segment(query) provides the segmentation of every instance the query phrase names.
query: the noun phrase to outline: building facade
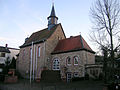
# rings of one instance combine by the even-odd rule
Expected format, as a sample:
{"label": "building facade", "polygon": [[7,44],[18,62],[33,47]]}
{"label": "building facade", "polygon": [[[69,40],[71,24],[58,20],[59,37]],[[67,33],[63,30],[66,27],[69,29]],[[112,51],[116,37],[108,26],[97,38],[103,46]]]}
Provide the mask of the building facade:
{"label": "building facade", "polygon": [[61,79],[68,80],[69,80],[73,77],[84,77],[86,72],[85,67],[86,64],[95,64],[95,52],[91,49],[87,43],[83,38],[81,35],[76,36],[68,38],[66,38],[62,25],[57,23],[58,17],[56,17],[54,8],[54,4],[52,7],[52,10],[50,16],[46,19],[48,19],[48,28],[46,28],[37,32],[33,33],[30,37],[25,39],[25,43],[21,46],[20,47],[20,53],[17,62],[17,68],[23,77],[27,78],[40,79],[41,79],[41,75],[44,70],[47,70],[60,71]]}
{"label": "building facade", "polygon": [[10,58],[10,52],[8,48],[6,47],[0,46],[0,64],[5,64],[5,60],[8,58]]}
{"label": "building facade", "polygon": [[0,46],[0,72],[4,71],[3,70],[3,66],[4,67],[6,63],[5,63],[7,59],[10,63],[12,61],[13,57],[16,59],[17,59],[16,55],[19,53],[19,49],[13,48],[8,47],[7,43],[5,46],[6,47]]}

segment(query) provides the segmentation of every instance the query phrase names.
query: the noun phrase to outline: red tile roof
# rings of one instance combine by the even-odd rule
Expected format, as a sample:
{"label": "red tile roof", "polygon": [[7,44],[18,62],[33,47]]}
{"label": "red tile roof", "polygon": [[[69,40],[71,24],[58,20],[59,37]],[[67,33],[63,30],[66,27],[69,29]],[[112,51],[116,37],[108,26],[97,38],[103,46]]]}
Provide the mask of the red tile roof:
{"label": "red tile roof", "polygon": [[95,53],[90,47],[87,43],[80,34],[79,36],[76,36],[64,39],[59,41],[56,47],[52,53],[52,54],[63,53],[73,51],[81,50],[85,50],[89,51],[93,53]]}

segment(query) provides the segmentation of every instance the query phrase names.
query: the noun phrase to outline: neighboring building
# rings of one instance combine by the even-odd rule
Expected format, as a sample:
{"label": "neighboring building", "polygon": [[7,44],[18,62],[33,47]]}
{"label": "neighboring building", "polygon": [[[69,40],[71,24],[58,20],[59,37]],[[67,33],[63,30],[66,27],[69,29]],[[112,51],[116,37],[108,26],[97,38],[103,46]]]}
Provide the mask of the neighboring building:
{"label": "neighboring building", "polygon": [[5,64],[5,60],[9,57],[10,57],[10,52],[8,48],[6,47],[4,47],[0,46],[0,72],[4,71],[3,70],[2,68],[3,68]]}
{"label": "neighboring building", "polygon": [[8,47],[8,48],[10,52],[10,58],[12,61],[13,56],[16,60],[17,58],[18,53],[19,54],[20,49],[16,48],[14,48]]}
{"label": "neighboring building", "polygon": [[0,46],[0,64],[5,64],[5,60],[9,57],[10,57],[10,50],[6,47],[4,47]]}
{"label": "neighboring building", "polygon": [[17,59],[16,55],[19,53],[19,49],[13,48],[8,47],[7,43],[5,47],[1,46],[0,47],[0,65],[1,67],[4,63],[5,66],[5,62],[7,59],[12,60],[13,56],[16,60]]}
{"label": "neighboring building", "polygon": [[94,79],[98,79],[102,76],[100,75],[103,75],[103,57],[101,56],[96,55],[95,58],[95,63],[90,64],[86,64],[85,67],[86,71],[89,75],[89,76]]}
{"label": "neighboring building", "polygon": [[83,38],[81,35],[76,36],[68,38],[66,38],[62,25],[57,23],[58,17],[56,17],[55,13],[54,6],[52,6],[52,10],[50,15],[48,18],[48,28],[46,28],[37,32],[34,32],[30,37],[25,39],[25,43],[21,46],[20,45],[20,50],[19,57],[17,61],[17,68],[23,77],[27,78],[31,78],[31,75],[33,79],[41,79],[41,75],[43,71],[47,69],[47,70],[60,71],[61,79],[64,79],[69,80],[73,77],[84,77],[87,72],[86,68],[86,64],[88,66],[92,64],[95,64],[95,52],[94,52]]}

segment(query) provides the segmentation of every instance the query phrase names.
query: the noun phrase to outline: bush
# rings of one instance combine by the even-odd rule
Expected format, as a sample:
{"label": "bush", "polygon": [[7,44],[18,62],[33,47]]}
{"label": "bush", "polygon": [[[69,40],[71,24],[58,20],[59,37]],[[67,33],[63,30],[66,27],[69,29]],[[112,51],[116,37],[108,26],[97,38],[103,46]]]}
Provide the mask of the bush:
{"label": "bush", "polygon": [[18,73],[17,69],[15,75],[18,76],[19,79],[23,79],[22,75],[20,73],[19,71]]}
{"label": "bush", "polygon": [[72,78],[72,81],[79,81],[84,80],[84,77],[76,77]]}
{"label": "bush", "polygon": [[10,69],[16,69],[16,61],[14,57],[13,56],[12,61],[9,66]]}
{"label": "bush", "polygon": [[89,74],[85,74],[85,80],[89,80]]}
{"label": "bush", "polygon": [[4,74],[0,74],[0,81],[2,81],[3,83],[5,76]]}

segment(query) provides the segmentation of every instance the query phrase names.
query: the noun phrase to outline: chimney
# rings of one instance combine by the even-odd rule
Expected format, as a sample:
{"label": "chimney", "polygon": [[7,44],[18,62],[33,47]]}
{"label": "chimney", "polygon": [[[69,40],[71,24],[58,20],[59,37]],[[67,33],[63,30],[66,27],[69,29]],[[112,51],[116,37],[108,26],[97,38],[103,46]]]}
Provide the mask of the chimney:
{"label": "chimney", "polygon": [[27,38],[29,37],[25,38],[25,42],[30,38]]}
{"label": "chimney", "polygon": [[73,36],[70,36],[71,39]]}
{"label": "chimney", "polygon": [[5,44],[5,47],[8,48],[8,44]]}

